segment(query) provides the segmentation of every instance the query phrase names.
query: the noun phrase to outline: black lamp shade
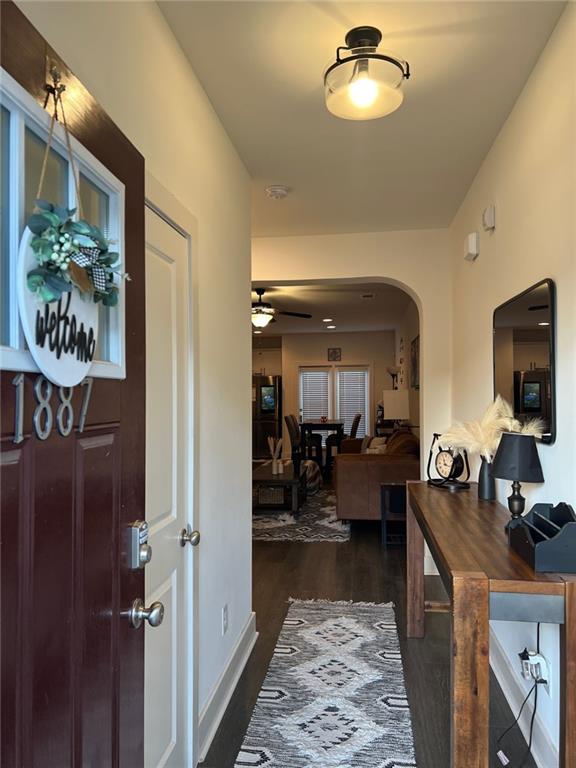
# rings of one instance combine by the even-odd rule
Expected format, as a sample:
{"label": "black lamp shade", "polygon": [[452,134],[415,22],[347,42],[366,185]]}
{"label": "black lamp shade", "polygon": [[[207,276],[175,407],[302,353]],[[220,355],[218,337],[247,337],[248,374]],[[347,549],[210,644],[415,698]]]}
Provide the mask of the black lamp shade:
{"label": "black lamp shade", "polygon": [[492,464],[492,473],[495,478],[506,479],[513,481],[537,483],[543,483],[544,479],[534,436],[510,432],[504,432]]}

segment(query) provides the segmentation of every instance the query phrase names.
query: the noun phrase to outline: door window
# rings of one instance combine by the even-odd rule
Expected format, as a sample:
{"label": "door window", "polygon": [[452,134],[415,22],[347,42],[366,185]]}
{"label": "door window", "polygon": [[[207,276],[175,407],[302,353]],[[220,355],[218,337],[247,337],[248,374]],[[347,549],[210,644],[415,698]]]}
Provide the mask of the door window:
{"label": "door window", "polygon": [[[18,316],[16,275],[20,240],[28,218],[33,211],[41,173],[51,116],[17,83],[3,69],[0,84],[0,161],[0,356],[4,370],[37,371],[37,367],[26,347]],[[79,176],[79,185],[84,219],[99,227],[107,238],[113,242],[113,250],[119,253],[121,266],[124,258],[124,185],[103,165],[72,137],[72,149]],[[113,308],[99,306],[99,331],[95,359],[90,372],[92,376],[108,378],[125,378],[125,341],[124,336],[125,314],[124,281],[118,283],[120,293],[118,306]],[[74,180],[67,153],[63,127],[56,122],[41,192],[42,199],[70,208],[78,208]]]}
{"label": "door window", "polygon": [[[34,203],[38,189],[46,146],[46,142],[31,129],[26,127],[25,132],[24,155],[25,179],[25,201],[20,230],[24,230],[27,220],[34,210]],[[68,161],[51,147],[47,161],[45,174],[42,187],[42,198],[67,208],[69,195],[68,186]]]}
{"label": "door window", "polygon": [[4,346],[10,344],[10,318],[12,297],[10,290],[9,231],[10,205],[9,193],[10,161],[9,145],[10,137],[10,114],[5,107],[0,107],[0,114],[0,345]]}

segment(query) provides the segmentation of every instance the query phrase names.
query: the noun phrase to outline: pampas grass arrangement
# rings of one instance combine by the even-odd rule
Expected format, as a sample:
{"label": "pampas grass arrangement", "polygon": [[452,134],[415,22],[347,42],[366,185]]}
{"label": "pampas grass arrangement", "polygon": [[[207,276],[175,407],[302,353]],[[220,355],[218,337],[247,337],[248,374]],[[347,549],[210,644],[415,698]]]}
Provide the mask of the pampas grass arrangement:
{"label": "pampas grass arrangement", "polygon": [[479,420],[460,423],[456,423],[448,431],[441,435],[439,441],[441,445],[446,445],[456,449],[465,449],[470,455],[477,454],[490,463],[495,455],[502,432],[515,432],[532,435],[537,439],[541,438],[544,430],[544,422],[540,419],[532,419],[524,423],[516,419],[511,405],[498,394]]}

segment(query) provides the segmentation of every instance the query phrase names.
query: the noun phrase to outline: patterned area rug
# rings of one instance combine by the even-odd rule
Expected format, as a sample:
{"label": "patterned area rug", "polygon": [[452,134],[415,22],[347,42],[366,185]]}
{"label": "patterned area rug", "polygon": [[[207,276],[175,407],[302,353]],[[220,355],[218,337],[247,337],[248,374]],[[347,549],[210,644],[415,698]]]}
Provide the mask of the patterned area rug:
{"label": "patterned area rug", "polygon": [[404,683],[402,664],[393,608],[389,605],[379,604],[295,600],[289,610],[243,744],[235,763],[235,768],[258,767],[271,768],[416,768],[410,714]]}
{"label": "patterned area rug", "polygon": [[350,525],[336,519],[336,498],[331,490],[320,490],[316,495],[308,497],[301,509],[297,518],[290,513],[262,514],[254,513],[253,518],[253,540],[262,541],[288,541],[315,542],[329,541],[336,542],[347,542],[350,538]]}

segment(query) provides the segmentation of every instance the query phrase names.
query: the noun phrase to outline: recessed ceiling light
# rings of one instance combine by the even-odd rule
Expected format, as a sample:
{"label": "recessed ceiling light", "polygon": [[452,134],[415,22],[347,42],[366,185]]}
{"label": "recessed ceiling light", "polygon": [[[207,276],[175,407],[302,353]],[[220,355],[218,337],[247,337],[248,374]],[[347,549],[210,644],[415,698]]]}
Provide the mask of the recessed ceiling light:
{"label": "recessed ceiling light", "polygon": [[333,320],[332,318],[325,318],[321,321],[325,323],[329,323],[333,322]]}
{"label": "recessed ceiling light", "polygon": [[549,322],[539,322],[538,325],[541,326],[549,326]]}
{"label": "recessed ceiling light", "polygon": [[269,185],[265,190],[265,192],[268,198],[278,200],[286,198],[291,191],[289,187],[285,185],[279,184]]}
{"label": "recessed ceiling light", "polygon": [[260,330],[255,330],[253,331],[254,335],[258,334],[262,334],[262,331]]}
{"label": "recessed ceiling light", "polygon": [[325,327],[327,327],[327,329],[334,329],[337,327],[334,325],[329,325]]}

